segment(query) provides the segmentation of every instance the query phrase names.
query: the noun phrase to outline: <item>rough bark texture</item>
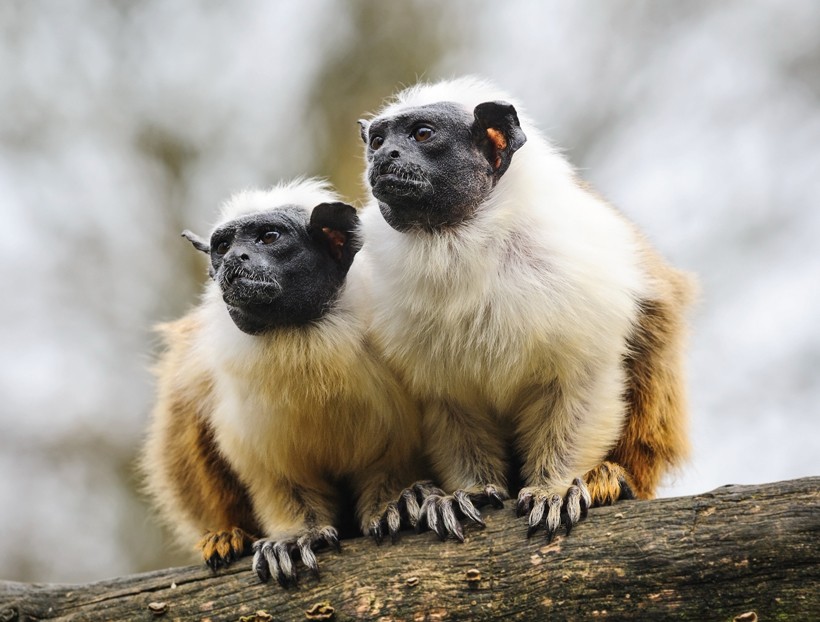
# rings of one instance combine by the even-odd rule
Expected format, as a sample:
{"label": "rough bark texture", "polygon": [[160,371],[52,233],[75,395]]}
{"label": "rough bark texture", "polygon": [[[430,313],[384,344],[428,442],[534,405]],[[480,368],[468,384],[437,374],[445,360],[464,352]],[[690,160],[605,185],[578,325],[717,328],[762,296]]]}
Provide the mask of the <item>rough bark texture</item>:
{"label": "rough bark texture", "polygon": [[561,535],[548,545],[541,532],[527,541],[523,519],[515,519],[511,510],[485,510],[486,529],[468,528],[466,543],[438,542],[432,534],[405,534],[397,544],[377,546],[366,539],[344,541],[341,555],[327,550],[319,554],[322,581],[305,576],[298,587],[285,590],[276,584],[260,584],[250,571],[248,558],[215,576],[204,567],[177,568],[83,585],[51,585],[0,583],[0,622],[38,620],[241,620],[352,620],[577,620],[595,618],[614,620],[820,620],[820,476],[758,486],[729,486],[698,496],[641,502],[622,502],[613,507],[593,509],[568,538]]}

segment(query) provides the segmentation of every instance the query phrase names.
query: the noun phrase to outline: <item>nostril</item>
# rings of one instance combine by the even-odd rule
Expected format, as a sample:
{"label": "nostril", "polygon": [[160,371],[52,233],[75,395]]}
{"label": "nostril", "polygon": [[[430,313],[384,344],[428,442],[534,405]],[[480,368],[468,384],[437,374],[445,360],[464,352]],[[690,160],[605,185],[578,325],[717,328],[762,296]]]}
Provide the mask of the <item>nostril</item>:
{"label": "nostril", "polygon": [[250,258],[248,254],[244,253],[243,252],[240,256],[240,259],[243,261],[248,261]]}
{"label": "nostril", "polygon": [[394,150],[389,153],[389,155],[390,157],[395,159],[400,157],[400,154],[398,150]]}

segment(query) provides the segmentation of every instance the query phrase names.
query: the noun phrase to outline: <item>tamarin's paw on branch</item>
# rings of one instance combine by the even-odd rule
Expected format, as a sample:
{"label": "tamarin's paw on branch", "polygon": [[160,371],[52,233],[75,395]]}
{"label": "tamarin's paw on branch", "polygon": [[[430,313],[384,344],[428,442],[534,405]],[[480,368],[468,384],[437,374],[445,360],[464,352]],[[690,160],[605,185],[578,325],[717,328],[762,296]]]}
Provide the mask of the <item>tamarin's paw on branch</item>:
{"label": "tamarin's paw on branch", "polygon": [[302,533],[292,537],[278,540],[272,539],[260,539],[253,543],[254,556],[252,566],[254,571],[262,582],[266,582],[274,575],[281,586],[286,587],[297,584],[298,574],[295,561],[296,557],[306,566],[318,580],[319,570],[314,550],[328,545],[339,552],[340,548],[338,533],[334,527],[328,526],[308,529]]}
{"label": "tamarin's paw on branch", "polygon": [[591,507],[611,505],[620,500],[635,499],[635,494],[631,485],[629,475],[623,467],[615,463],[605,461],[585,474],[584,479],[591,498]]}
{"label": "tamarin's paw on branch", "polygon": [[531,537],[540,527],[545,527],[548,542],[551,542],[559,528],[563,523],[568,536],[572,529],[586,514],[591,502],[590,495],[585,484],[580,478],[576,478],[568,489],[563,498],[547,486],[532,486],[522,489],[518,495],[517,508],[518,517],[529,513],[527,537]]}
{"label": "tamarin's paw on branch", "polygon": [[441,541],[451,537],[463,542],[464,538],[463,529],[460,521],[465,518],[484,527],[484,522],[477,508],[486,505],[492,505],[497,508],[502,508],[504,500],[508,499],[509,495],[503,487],[492,484],[488,484],[482,487],[477,487],[464,490],[456,490],[452,495],[432,494],[425,499],[420,509],[420,515],[417,530],[421,531],[425,525],[437,533]]}
{"label": "tamarin's paw on branch", "polygon": [[205,562],[211,569],[215,571],[222,567],[226,567],[238,558],[250,553],[250,548],[254,537],[237,526],[226,530],[208,531],[197,544],[196,549],[200,551]]}
{"label": "tamarin's paw on branch", "polygon": [[404,528],[418,528],[422,505],[426,499],[433,495],[444,496],[444,491],[437,487],[432,481],[422,480],[415,483],[401,491],[397,499],[388,503],[382,512],[374,515],[369,522],[368,533],[373,537],[377,544],[381,543],[385,535],[389,533],[392,544],[397,541],[399,531]]}

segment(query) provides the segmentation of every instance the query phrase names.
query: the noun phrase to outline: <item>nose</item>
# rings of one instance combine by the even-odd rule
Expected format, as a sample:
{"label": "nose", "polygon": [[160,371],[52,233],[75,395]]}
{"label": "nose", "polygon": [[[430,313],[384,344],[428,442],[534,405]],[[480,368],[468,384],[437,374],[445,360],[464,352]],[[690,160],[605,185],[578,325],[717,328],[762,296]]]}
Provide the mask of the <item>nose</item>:
{"label": "nose", "polygon": [[246,262],[250,260],[250,255],[247,249],[242,246],[235,245],[233,248],[231,248],[226,258],[235,261]]}
{"label": "nose", "polygon": [[395,159],[399,158],[400,156],[400,152],[396,149],[394,149],[389,152],[389,157]]}

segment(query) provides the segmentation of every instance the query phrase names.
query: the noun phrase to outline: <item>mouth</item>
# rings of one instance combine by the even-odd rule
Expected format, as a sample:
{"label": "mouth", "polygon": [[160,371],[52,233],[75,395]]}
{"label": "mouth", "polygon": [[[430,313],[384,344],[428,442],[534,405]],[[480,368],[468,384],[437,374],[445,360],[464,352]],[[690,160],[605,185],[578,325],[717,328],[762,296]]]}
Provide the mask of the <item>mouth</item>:
{"label": "mouth", "polygon": [[407,165],[400,165],[390,162],[372,168],[370,178],[372,189],[400,195],[417,192],[430,184],[423,173],[415,167]]}
{"label": "mouth", "polygon": [[243,276],[234,276],[223,279],[220,285],[225,303],[232,306],[243,307],[250,305],[262,305],[272,303],[281,295],[282,289],[278,282],[265,281]]}

